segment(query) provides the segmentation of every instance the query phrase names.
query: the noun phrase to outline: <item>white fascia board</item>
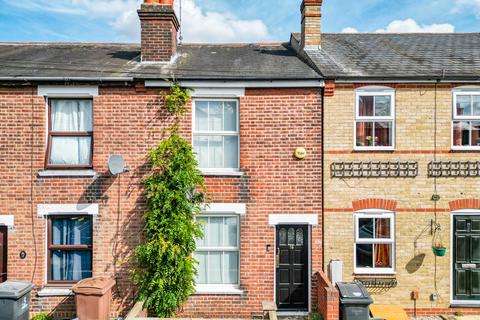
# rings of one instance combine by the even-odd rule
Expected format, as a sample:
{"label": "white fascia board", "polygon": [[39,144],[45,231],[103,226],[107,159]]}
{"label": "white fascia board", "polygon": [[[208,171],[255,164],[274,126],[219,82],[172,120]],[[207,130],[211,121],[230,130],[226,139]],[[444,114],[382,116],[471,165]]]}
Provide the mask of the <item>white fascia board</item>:
{"label": "white fascia board", "polygon": [[217,97],[241,97],[245,96],[245,88],[207,88],[197,87],[192,89],[191,96],[194,97],[208,97],[212,98]]}
{"label": "white fascia board", "polygon": [[72,86],[50,85],[39,85],[37,91],[38,96],[53,97],[93,97],[99,95],[99,90],[98,86]]}
{"label": "white fascia board", "polygon": [[51,215],[98,215],[99,211],[99,204],[37,204],[37,215],[40,217]]}
{"label": "white fascia board", "polygon": [[[324,80],[269,80],[261,81],[263,80],[247,81],[211,81],[207,80],[203,81],[187,81],[179,81],[180,86],[194,89],[199,88],[271,88],[301,88],[310,87],[317,88],[324,87]],[[172,83],[162,80],[145,80],[145,87],[170,87]]]}
{"label": "white fascia board", "polygon": [[269,216],[269,225],[292,224],[306,224],[314,226],[318,226],[318,215],[316,214],[272,214],[270,215]]}
{"label": "white fascia board", "polygon": [[13,228],[14,226],[14,215],[0,215],[0,225],[2,226],[6,226],[10,228]]}
{"label": "white fascia board", "polygon": [[228,213],[232,214],[237,214],[242,215],[246,214],[246,204],[242,203],[211,203],[209,204],[204,204],[203,207],[203,212],[206,213],[229,214]]}

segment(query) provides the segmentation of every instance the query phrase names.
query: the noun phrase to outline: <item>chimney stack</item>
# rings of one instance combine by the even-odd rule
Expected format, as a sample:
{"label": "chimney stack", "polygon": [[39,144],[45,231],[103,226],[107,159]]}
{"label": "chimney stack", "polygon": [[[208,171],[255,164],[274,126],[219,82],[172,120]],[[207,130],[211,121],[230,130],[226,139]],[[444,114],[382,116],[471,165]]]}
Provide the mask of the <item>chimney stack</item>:
{"label": "chimney stack", "polygon": [[180,25],[174,10],[174,0],[145,0],[138,12],[141,23],[141,52],[142,62],[170,62],[177,52],[177,35]]}
{"label": "chimney stack", "polygon": [[301,43],[301,48],[303,49],[311,47],[317,48],[321,46],[321,12],[322,0],[303,0],[301,7],[302,20]]}

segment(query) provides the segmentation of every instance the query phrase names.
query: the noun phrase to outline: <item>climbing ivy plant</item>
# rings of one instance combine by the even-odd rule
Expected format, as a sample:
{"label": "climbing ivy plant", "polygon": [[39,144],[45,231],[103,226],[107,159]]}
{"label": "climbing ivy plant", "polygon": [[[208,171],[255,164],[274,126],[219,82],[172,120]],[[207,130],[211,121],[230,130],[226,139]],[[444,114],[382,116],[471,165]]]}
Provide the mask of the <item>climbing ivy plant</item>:
{"label": "climbing ivy plant", "polygon": [[133,271],[133,279],[138,288],[139,299],[144,302],[144,307],[159,317],[172,317],[194,291],[194,284],[196,273],[196,262],[192,256],[196,248],[196,239],[203,236],[201,227],[195,220],[195,215],[200,213],[203,200],[204,187],[203,180],[197,168],[197,163],[191,144],[178,133],[181,118],[187,109],[186,105],[189,99],[189,92],[175,83],[170,89],[170,94],[165,97],[165,104],[174,118],[173,125],[169,128],[167,137],[163,139],[158,147],[150,152],[148,156],[152,169],[150,176],[144,182],[146,189],[147,210],[144,219],[145,225],[144,234],[145,240],[135,250],[136,267]]}

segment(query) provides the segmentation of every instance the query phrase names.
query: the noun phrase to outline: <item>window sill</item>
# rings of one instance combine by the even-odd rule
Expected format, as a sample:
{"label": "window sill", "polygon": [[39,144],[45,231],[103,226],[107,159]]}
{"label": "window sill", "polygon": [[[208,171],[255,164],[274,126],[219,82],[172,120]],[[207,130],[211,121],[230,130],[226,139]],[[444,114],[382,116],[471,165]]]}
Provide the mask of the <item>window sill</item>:
{"label": "window sill", "polygon": [[384,272],[356,272],[353,274],[354,278],[358,279],[363,278],[367,278],[365,279],[372,278],[376,278],[380,277],[385,278],[396,278],[397,274],[396,272],[388,271]]}
{"label": "window sill", "polygon": [[244,175],[244,173],[240,171],[217,171],[201,170],[202,176],[242,176]]}
{"label": "window sill", "polygon": [[73,296],[74,294],[70,288],[54,287],[45,287],[43,288],[36,293],[40,297],[44,297],[63,296]]}
{"label": "window sill", "polygon": [[51,170],[45,169],[47,170],[42,170],[38,172],[38,176],[41,177],[93,177],[97,175],[97,173],[93,170]]}
{"label": "window sill", "polygon": [[244,291],[240,289],[236,286],[225,286],[205,285],[197,285],[195,294],[200,295],[216,295],[214,294],[223,295],[242,295]]}
{"label": "window sill", "polygon": [[392,147],[381,147],[377,148],[373,147],[364,147],[366,148],[358,147],[354,147],[353,151],[356,152],[394,152],[396,148]]}
{"label": "window sill", "polygon": [[453,152],[459,152],[457,153],[464,152],[480,152],[480,146],[476,146],[478,147],[452,147],[451,150]]}

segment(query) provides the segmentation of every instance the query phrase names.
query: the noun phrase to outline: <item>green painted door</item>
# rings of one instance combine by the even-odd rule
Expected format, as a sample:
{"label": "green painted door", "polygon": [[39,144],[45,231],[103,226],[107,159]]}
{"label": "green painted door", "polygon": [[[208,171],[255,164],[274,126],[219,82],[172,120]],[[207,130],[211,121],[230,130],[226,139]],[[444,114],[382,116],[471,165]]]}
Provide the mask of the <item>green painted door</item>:
{"label": "green painted door", "polygon": [[454,216],[454,223],[453,265],[454,271],[454,300],[471,301],[480,300],[480,216]]}

